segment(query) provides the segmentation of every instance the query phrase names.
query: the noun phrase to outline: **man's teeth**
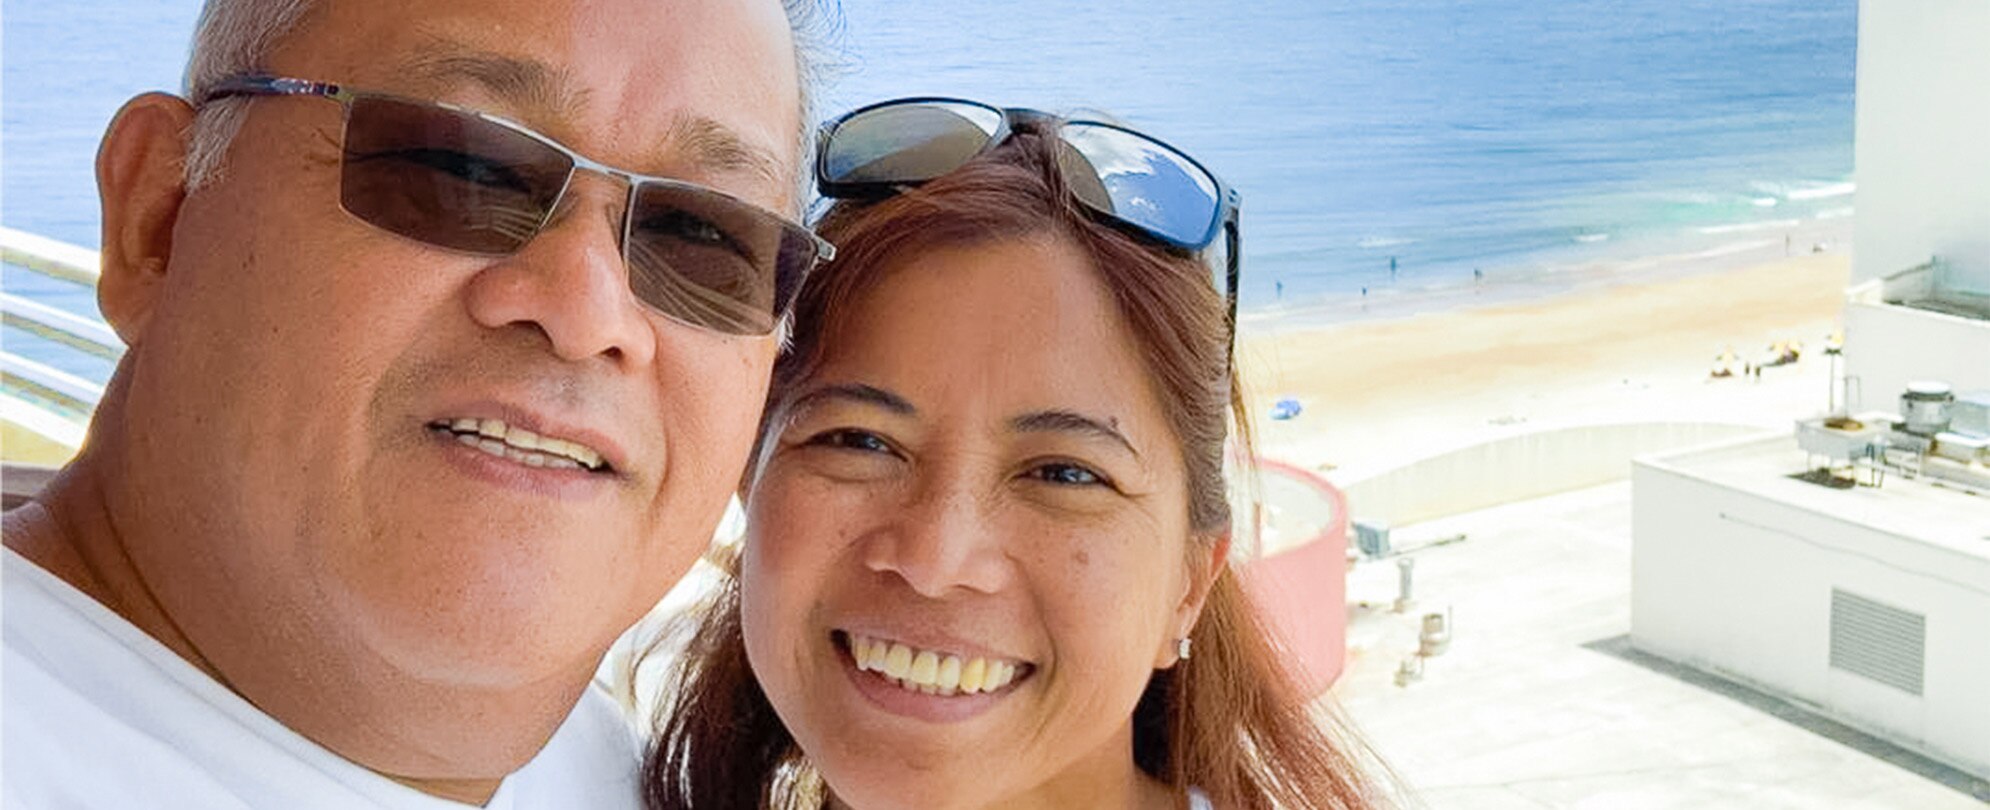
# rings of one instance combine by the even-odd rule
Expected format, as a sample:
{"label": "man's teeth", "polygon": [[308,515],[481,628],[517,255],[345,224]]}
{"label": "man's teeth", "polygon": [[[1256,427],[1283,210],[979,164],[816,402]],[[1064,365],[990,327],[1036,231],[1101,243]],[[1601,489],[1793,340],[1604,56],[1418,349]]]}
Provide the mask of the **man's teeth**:
{"label": "man's teeth", "polygon": [[527,430],[510,426],[500,420],[461,418],[448,423],[448,429],[465,445],[529,466],[562,469],[579,469],[598,470],[603,467],[601,455],[591,448],[567,440],[536,434]]}
{"label": "man's teeth", "polygon": [[889,681],[907,690],[942,696],[996,691],[1013,682],[1018,670],[1017,662],[977,657],[964,659],[959,656],[911,648],[903,644],[849,634],[849,641],[853,659],[860,670],[880,673]]}

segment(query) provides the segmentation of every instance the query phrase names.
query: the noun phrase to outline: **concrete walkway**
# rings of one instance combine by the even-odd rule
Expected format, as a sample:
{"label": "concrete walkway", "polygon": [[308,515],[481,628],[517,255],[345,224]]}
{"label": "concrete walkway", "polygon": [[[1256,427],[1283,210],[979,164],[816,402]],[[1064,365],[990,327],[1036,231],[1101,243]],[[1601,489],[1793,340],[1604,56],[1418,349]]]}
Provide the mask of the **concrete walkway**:
{"label": "concrete walkway", "polygon": [[[1416,603],[1407,613],[1393,613],[1399,574],[1393,560],[1363,561],[1349,575],[1348,667],[1334,690],[1346,713],[1409,785],[1420,807],[1469,809],[1870,808],[1874,810],[1980,810],[1990,803],[1990,783],[1855,733],[1837,733],[1768,698],[1650,660],[1628,649],[1630,569],[1630,489],[1626,482],[1398,529],[1394,544],[1415,559],[1413,593]],[[1450,609],[1455,633],[1447,651],[1425,661],[1421,679],[1401,688],[1393,680],[1400,662],[1414,653],[1422,614]]]}

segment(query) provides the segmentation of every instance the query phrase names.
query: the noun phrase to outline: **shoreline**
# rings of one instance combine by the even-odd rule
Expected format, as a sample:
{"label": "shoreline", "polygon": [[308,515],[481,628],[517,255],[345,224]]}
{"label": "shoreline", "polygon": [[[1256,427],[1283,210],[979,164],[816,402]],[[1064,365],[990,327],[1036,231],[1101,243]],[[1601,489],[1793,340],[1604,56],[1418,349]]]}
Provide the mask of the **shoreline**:
{"label": "shoreline", "polygon": [[1396,319],[1469,309],[1523,304],[1624,285],[1632,285],[1721,273],[1809,255],[1848,253],[1852,244],[1854,216],[1804,222],[1786,229],[1759,228],[1740,231],[1716,229],[1720,234],[1741,237],[1733,239],[1655,239],[1621,244],[1621,250],[1586,259],[1548,260],[1492,266],[1479,281],[1465,276],[1443,280],[1413,279],[1403,284],[1323,292],[1285,302],[1241,308],[1238,314],[1240,339],[1250,334],[1312,328],[1339,323]]}
{"label": "shoreline", "polygon": [[[1551,269],[1526,280],[1449,287],[1350,310],[1344,301],[1298,311],[1240,317],[1237,360],[1262,454],[1314,470],[1376,470],[1497,437],[1568,424],[1613,421],[1696,421],[1771,425],[1823,410],[1831,382],[1822,346],[1839,326],[1850,265],[1849,240],[1834,241],[1823,251],[1784,257],[1780,235],[1773,244],[1601,261],[1591,266]],[[1711,378],[1716,356],[1730,349],[1746,363],[1763,359],[1772,342],[1799,340],[1807,349],[1795,364],[1766,369],[1760,377]],[[1305,412],[1287,422],[1267,417],[1273,401],[1297,397]],[[1833,235],[1850,231],[1848,220],[1831,230]]]}

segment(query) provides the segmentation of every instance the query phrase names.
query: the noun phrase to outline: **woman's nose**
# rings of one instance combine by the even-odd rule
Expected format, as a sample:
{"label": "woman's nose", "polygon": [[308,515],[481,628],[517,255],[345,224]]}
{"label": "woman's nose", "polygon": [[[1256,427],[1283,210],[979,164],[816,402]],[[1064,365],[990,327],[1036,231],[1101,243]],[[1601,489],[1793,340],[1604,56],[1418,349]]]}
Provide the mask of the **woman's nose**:
{"label": "woman's nose", "polygon": [[1007,577],[1006,543],[991,505],[958,488],[944,489],[936,487],[924,490],[900,514],[900,518],[884,525],[867,538],[863,561],[873,571],[894,573],[918,594],[933,599],[941,599],[959,592],[993,593],[1001,589]]}

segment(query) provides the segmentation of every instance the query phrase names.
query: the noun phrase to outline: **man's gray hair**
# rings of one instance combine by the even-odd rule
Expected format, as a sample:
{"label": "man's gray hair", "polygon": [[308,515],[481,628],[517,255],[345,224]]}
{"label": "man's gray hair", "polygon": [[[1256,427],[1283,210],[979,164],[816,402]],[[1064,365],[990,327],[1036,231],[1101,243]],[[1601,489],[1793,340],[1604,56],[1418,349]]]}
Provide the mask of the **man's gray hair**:
{"label": "man's gray hair", "polygon": [[[184,80],[184,94],[194,104],[219,81],[234,75],[267,71],[267,59],[280,41],[296,28],[313,7],[313,0],[206,0],[196,30]],[[832,69],[837,15],[823,5],[834,0],[782,0],[794,37],[801,96],[799,100],[801,125],[795,154],[805,157],[812,143],[818,91]],[[191,131],[186,161],[186,184],[190,192],[218,178],[226,151],[241,126],[247,107],[245,98],[225,98],[200,106]],[[803,158],[796,165],[805,169],[809,163]]]}

